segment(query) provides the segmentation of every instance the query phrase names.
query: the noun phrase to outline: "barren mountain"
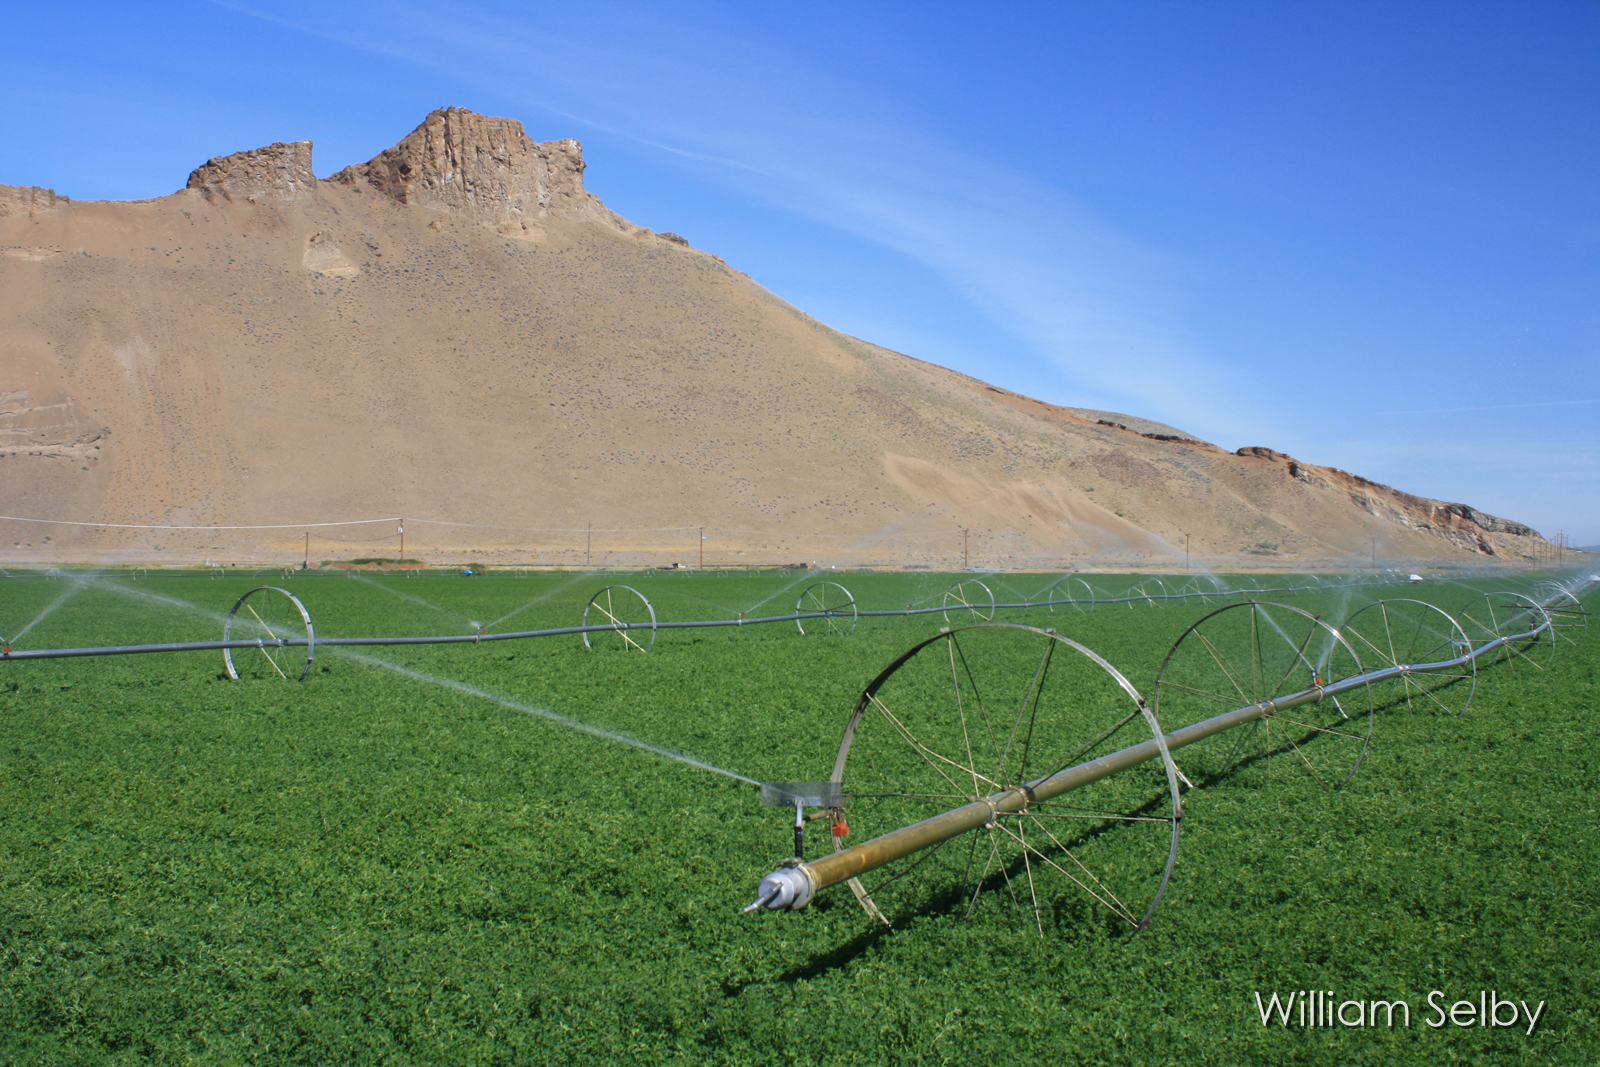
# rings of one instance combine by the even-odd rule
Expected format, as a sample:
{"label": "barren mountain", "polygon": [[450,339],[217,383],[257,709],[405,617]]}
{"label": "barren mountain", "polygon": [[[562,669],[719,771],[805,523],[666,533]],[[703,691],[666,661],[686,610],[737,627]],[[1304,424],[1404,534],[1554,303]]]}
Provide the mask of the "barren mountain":
{"label": "barren mountain", "polygon": [[[960,565],[965,528],[974,566],[1172,568],[1185,551],[1218,564],[1528,557],[1540,539],[1527,527],[1254,447],[1229,452],[1173,428],[1123,415],[1048,405],[831,330],[680,237],[631,225],[586,191],[577,141],[533,142],[515,121],[447,108],[375,159],[317,180],[307,141],[211,159],[175,194],[142,202],[78,202],[40,188],[0,186],[0,508],[6,516],[100,524],[79,526],[0,520],[0,548],[13,560],[297,559],[307,530],[313,559],[395,553],[397,516],[406,516],[407,556],[499,562],[697,562],[784,562]],[[248,530],[151,530],[132,527],[284,527]]]}

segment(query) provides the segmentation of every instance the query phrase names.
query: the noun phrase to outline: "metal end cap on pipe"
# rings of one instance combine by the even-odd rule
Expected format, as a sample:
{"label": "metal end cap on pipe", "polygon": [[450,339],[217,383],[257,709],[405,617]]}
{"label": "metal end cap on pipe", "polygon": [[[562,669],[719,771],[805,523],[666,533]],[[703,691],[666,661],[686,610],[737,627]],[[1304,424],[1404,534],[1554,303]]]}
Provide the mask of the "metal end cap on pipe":
{"label": "metal end cap on pipe", "polygon": [[799,866],[785,866],[766,876],[759,885],[755,902],[745,908],[745,912],[756,910],[763,906],[771,910],[799,910],[808,904],[814,893],[813,883],[805,871]]}

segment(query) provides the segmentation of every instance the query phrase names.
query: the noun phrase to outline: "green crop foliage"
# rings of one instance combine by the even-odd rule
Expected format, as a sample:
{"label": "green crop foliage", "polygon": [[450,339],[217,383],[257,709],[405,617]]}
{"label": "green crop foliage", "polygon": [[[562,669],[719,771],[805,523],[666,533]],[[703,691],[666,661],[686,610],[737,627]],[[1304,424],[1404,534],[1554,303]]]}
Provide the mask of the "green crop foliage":
{"label": "green crop foliage", "polygon": [[[802,912],[740,915],[760,878],[792,849],[791,814],[761,807],[753,785],[542,716],[545,711],[760,781],[827,779],[847,716],[866,681],[944,620],[906,615],[862,619],[850,638],[799,634],[792,623],[662,631],[649,654],[585,648],[577,636],[445,646],[321,648],[303,685],[257,670],[232,683],[214,652],[0,663],[0,1063],[520,1064],[705,1063],[1584,1064],[1599,1062],[1600,812],[1595,783],[1600,640],[1560,645],[1547,672],[1518,659],[1483,669],[1465,715],[1381,707],[1365,764],[1341,792],[1228,774],[1187,794],[1177,872],[1150,929],[1131,934],[1067,885],[1045,919],[1046,937],[998,892],[970,918],[933,892],[910,895],[892,933],[873,923],[840,885]],[[0,579],[0,629],[19,649],[216,639],[233,600],[259,583],[288,587],[310,608],[319,637],[495,632],[575,625],[591,595],[609,583],[640,588],[663,621],[785,614],[820,574],[282,575],[69,575]],[[1059,629],[1117,666],[1147,696],[1172,641],[1215,605],[1196,601],[1005,611],[1003,620]],[[1410,1002],[1410,1027],[1262,1027],[1253,996],[1310,989]],[[1454,612],[1485,591],[1534,584],[1516,577],[1271,596],[1339,621],[1378,597],[1419,596]],[[1547,1005],[1536,1029],[1427,1026],[1429,991],[1476,1003],[1479,989]],[[957,575],[835,574],[865,610],[935,606]],[[985,575],[998,600],[1038,600],[1055,575]],[[1137,835],[1112,833],[1095,847],[1152,863]],[[1139,575],[1087,577],[1108,595],[1140,582]],[[1117,698],[1085,685],[1080,717]],[[1025,656],[994,668],[1003,679],[1032,669]]]}

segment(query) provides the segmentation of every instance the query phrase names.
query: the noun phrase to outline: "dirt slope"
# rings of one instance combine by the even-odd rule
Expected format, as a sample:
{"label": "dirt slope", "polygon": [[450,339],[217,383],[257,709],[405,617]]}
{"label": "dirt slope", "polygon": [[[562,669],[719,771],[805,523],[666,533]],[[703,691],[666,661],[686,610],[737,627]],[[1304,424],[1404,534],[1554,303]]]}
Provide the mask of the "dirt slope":
{"label": "dirt slope", "polygon": [[436,112],[395,148],[324,181],[314,178],[308,141],[212,159],[176,194],[143,202],[75,202],[41,189],[0,185],[0,513],[13,516],[166,526],[288,526],[286,530],[167,532],[0,521],[0,559],[298,559],[306,523],[385,517],[383,523],[310,529],[313,559],[396,552],[395,516],[407,516],[407,556],[499,562],[696,562],[703,525],[708,562],[961,563],[963,527],[974,566],[1167,568],[1182,560],[1185,532],[1197,560],[1286,564],[1370,559],[1509,559],[1531,554],[1536,538],[1526,527],[1255,448],[1232,453],[1147,420],[1048,405],[838,333],[777,298],[716,257],[622,220],[584,190],[578,142],[533,143],[517,122],[454,109]]}

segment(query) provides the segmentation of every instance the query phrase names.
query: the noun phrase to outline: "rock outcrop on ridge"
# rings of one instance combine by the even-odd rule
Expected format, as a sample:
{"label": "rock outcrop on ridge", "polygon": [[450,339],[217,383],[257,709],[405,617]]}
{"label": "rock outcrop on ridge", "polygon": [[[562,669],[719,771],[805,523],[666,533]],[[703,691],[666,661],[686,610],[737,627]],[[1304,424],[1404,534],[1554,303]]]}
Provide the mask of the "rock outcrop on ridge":
{"label": "rock outcrop on ridge", "polygon": [[0,519],[0,554],[12,560],[297,560],[308,526],[314,559],[394,554],[397,524],[313,525],[406,515],[408,556],[532,563],[691,562],[804,562],[930,566],[973,565],[1051,570],[1182,565],[1186,534],[1193,557],[1217,565],[1338,565],[1371,559],[1479,561],[1530,557],[1544,543],[1527,527],[1255,447],[1229,452],[1175,428],[1120,414],[1052,406],[836,332],[677,235],[634,226],[588,192],[577,141],[534,142],[518,122],[454,108],[437,111],[391,149],[322,181],[313,176],[311,143],[290,141],[207,161],[176,194],[148,201],[82,202],[31,186],[0,186],[0,515],[106,524],[62,527]]}
{"label": "rock outcrop on ridge", "polygon": [[317,181],[312,171],[312,145],[309,140],[291,143],[278,143],[259,149],[214,158],[191,173],[186,188],[201,192],[209,198],[219,196],[229,200],[241,199],[253,202],[256,197],[289,200],[314,193]]}
{"label": "rock outcrop on ridge", "polygon": [[521,236],[543,232],[538,220],[550,218],[615,225],[628,231],[635,228],[610,212],[583,185],[584,164],[580,143],[572,138],[539,144],[528,137],[518,120],[485,116],[460,108],[439,109],[397,144],[366,163],[348,167],[333,176],[332,182],[347,185],[363,184],[399,203],[466,216],[508,235]]}

